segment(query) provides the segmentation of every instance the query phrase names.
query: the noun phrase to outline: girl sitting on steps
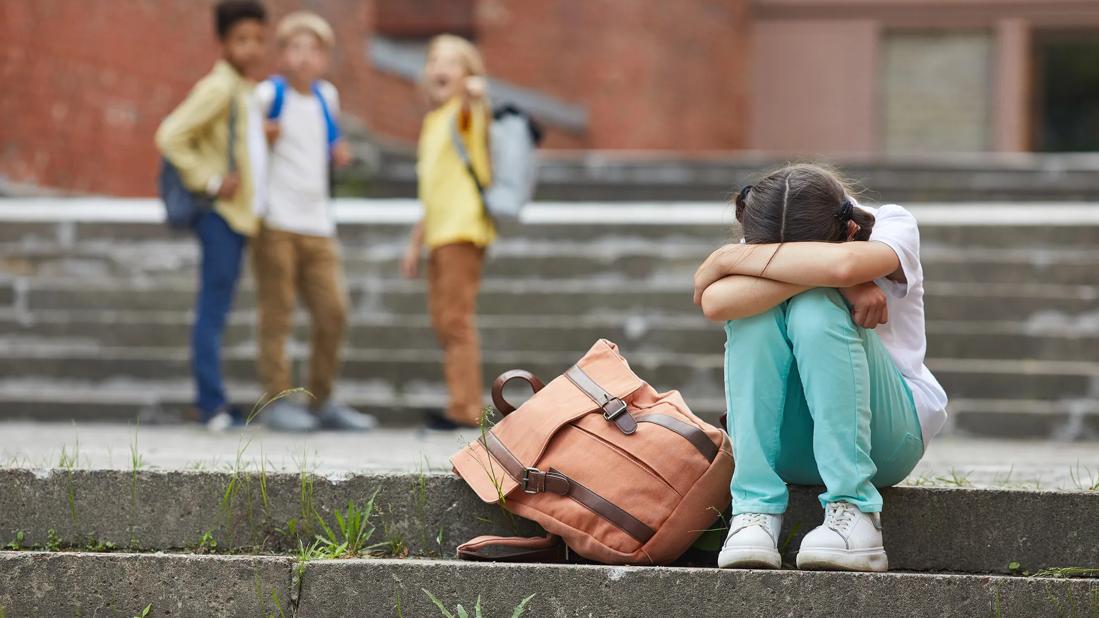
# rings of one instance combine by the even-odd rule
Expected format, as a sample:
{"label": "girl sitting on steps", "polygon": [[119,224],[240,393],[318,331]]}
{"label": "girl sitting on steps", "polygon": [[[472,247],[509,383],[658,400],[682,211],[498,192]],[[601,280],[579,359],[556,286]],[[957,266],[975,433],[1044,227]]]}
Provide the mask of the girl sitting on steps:
{"label": "girl sitting on steps", "polygon": [[919,259],[919,234],[915,218],[901,206],[887,205],[875,210],[859,206],[836,175],[816,165],[794,165],[775,171],[756,184],[742,189],[736,199],[736,217],[743,229],[743,242],[718,248],[695,274],[695,299],[708,319],[724,322],[727,337],[725,369],[729,429],[736,463],[731,485],[734,517],[718,563],[723,568],[779,568],[777,541],[788,499],[787,483],[826,486],[819,499],[825,511],[824,523],[805,536],[796,560],[801,569],[887,571],[888,564],[881,533],[882,498],[877,488],[897,484],[913,470],[930,440],[945,424],[947,395],[926,366],[922,268]]}

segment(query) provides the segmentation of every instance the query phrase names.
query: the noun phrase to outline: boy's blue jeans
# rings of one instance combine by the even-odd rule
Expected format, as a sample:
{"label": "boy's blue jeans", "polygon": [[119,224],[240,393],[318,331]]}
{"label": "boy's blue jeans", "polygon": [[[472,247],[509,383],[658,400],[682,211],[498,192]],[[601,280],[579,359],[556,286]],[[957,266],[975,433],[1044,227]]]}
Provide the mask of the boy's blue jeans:
{"label": "boy's blue jeans", "polygon": [[244,236],[232,230],[220,215],[211,210],[200,217],[195,226],[201,249],[200,281],[191,340],[192,354],[192,367],[197,392],[195,404],[205,422],[227,403],[223,380],[220,349],[222,336],[234,296],[235,288],[241,272],[241,264],[246,240]]}
{"label": "boy's blue jeans", "polygon": [[731,485],[734,513],[783,513],[788,503],[787,484],[826,486],[820,502],[848,501],[864,512],[879,512],[883,501],[876,487],[895,485],[909,474],[923,454],[922,435],[911,392],[875,332],[856,326],[839,291],[822,288],[806,291],[764,313],[727,323],[725,370],[730,435],[733,441],[735,467]]}

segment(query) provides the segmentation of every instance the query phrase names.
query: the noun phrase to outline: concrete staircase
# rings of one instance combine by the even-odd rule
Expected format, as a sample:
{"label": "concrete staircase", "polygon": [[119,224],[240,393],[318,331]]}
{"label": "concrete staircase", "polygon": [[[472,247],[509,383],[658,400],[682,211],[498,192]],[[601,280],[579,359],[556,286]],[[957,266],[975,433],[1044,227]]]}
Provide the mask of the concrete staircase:
{"label": "concrete staircase", "polygon": [[[712,546],[700,544],[674,567],[483,564],[451,561],[456,544],[479,534],[538,534],[531,522],[510,518],[497,505],[481,503],[461,480],[435,475],[350,476],[337,479],[316,478],[303,468],[300,474],[264,474],[253,468],[224,473],[143,471],[134,470],[0,470],[0,541],[17,540],[0,553],[0,608],[7,616],[134,615],[152,604],[151,616],[440,616],[423,591],[429,591],[452,608],[460,602],[469,610],[480,596],[488,617],[505,616],[531,593],[528,616],[828,616],[841,615],[1082,617],[1099,615],[1099,579],[1068,579],[1066,567],[1099,565],[1099,496],[1094,493],[915,488],[884,490],[887,509],[882,522],[892,570],[889,574],[816,573],[794,571],[718,571]],[[303,523],[321,518],[331,524],[350,501],[360,504],[374,496],[373,542],[384,541],[379,557],[313,560],[293,555],[300,537],[307,546],[312,540]],[[783,534],[786,561],[791,561],[802,536],[821,520],[814,488],[794,488]]]}
{"label": "concrete staircase", "polygon": [[[145,422],[176,419],[191,398],[186,341],[194,292],[196,252],[192,238],[170,233],[159,223],[159,206],[151,200],[8,200],[0,203],[0,417],[91,420],[143,418]],[[1087,204],[1051,205],[958,204],[912,206],[921,222],[928,297],[929,363],[951,395],[951,430],[987,435],[1069,439],[1099,436],[1099,208]],[[729,209],[716,203],[540,204],[527,211],[527,224],[506,232],[492,253],[480,302],[486,379],[518,366],[548,378],[559,374],[600,336],[618,342],[638,373],[659,388],[679,388],[696,411],[714,420],[722,410],[722,332],[704,320],[690,301],[691,272],[709,251],[731,238]],[[345,200],[337,205],[353,309],[341,397],[395,424],[417,422],[421,411],[442,406],[445,398],[436,346],[426,317],[423,283],[399,280],[396,271],[408,224],[417,216],[415,203],[405,200]],[[254,302],[250,278],[245,280],[226,340],[226,369],[234,398],[247,406],[260,395],[254,379]],[[304,318],[292,347],[299,376],[306,355]]]}

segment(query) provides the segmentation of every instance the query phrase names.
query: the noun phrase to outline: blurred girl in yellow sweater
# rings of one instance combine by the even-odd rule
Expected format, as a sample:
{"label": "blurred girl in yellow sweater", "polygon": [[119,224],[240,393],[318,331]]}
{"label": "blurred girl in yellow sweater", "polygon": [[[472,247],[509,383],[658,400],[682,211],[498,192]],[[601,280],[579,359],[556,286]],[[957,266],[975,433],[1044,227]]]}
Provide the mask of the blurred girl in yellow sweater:
{"label": "blurred girl in yellow sweater", "polygon": [[423,219],[414,227],[402,264],[402,273],[411,279],[418,276],[422,248],[428,248],[427,282],[432,324],[444,353],[444,372],[450,399],[444,416],[429,416],[428,427],[438,429],[452,429],[462,426],[478,426],[482,409],[482,376],[478,335],[475,323],[476,303],[486,248],[495,238],[494,228],[483,204],[474,180],[453,143],[455,129],[461,138],[481,186],[491,184],[491,169],[488,151],[489,108],[485,99],[485,68],[480,54],[470,42],[454,35],[439,35],[429,45],[422,85],[432,109],[424,118],[418,145],[418,193],[424,209]]}

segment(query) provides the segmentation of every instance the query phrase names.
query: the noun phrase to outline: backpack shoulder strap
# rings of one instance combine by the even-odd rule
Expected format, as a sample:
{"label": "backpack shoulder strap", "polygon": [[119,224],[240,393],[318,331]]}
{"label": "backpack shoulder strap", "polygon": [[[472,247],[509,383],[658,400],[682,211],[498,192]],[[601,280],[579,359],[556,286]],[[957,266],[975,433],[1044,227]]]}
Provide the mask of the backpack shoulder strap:
{"label": "backpack shoulder strap", "polygon": [[284,76],[276,75],[269,78],[274,87],[274,97],[266,116],[268,120],[274,120],[279,119],[284,103],[287,84]]}
{"label": "backpack shoulder strap", "polygon": [[459,157],[464,164],[479,193],[483,198],[484,188],[475,170],[470,156],[466,148],[459,129],[457,117],[455,117],[451,124],[451,141]]}
{"label": "backpack shoulder strap", "polygon": [[327,143],[330,149],[339,139],[340,135],[339,127],[332,114],[322,88],[322,82],[317,81],[312,84],[312,90],[320,105],[324,118],[326,126],[326,135]]}

